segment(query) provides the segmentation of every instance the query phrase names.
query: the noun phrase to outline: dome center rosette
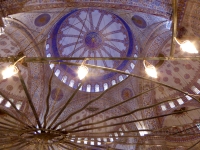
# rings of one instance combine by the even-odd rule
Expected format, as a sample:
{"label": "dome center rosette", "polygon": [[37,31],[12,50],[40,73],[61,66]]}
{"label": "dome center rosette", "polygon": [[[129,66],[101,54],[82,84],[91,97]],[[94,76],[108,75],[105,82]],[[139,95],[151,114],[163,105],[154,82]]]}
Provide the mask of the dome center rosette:
{"label": "dome center rosette", "polygon": [[[48,36],[49,37],[46,42],[46,53],[47,57],[71,57],[69,58],[78,57],[121,57],[132,57],[138,54],[134,47],[134,38],[130,28],[126,22],[122,18],[117,15],[107,11],[93,8],[87,8],[85,9],[77,9],[70,12],[61,18],[55,25],[52,29]],[[111,86],[123,80],[128,76],[122,75],[112,72],[105,71],[99,69],[89,68],[89,76],[83,85],[81,89],[82,91],[91,92],[100,92],[105,90]],[[69,66],[63,64],[59,65],[55,65],[55,75],[63,82],[73,88],[77,88],[80,82],[77,76],[77,66]],[[88,60],[86,64],[89,64],[121,70],[128,72],[132,72],[134,68],[134,61],[122,60],[97,60]],[[71,60],[67,62],[79,63],[83,63],[83,60]],[[54,66],[50,65],[52,69]]]}
{"label": "dome center rosette", "polygon": [[101,44],[102,46],[103,41],[101,37],[98,33],[94,32],[90,32],[86,34],[85,39],[85,43],[88,48],[92,50],[94,50],[100,48]]}

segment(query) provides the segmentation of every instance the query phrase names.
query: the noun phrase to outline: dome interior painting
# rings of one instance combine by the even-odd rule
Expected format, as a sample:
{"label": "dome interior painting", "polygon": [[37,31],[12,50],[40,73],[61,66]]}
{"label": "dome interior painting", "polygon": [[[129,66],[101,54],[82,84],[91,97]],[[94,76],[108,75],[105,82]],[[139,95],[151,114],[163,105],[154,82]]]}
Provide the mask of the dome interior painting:
{"label": "dome interior painting", "polygon": [[28,0],[0,0],[0,66],[2,74],[0,76],[0,149],[5,150],[138,150],[200,150],[200,95],[200,60],[199,53],[200,47],[199,12],[200,4],[198,0],[172,0],[168,1],[162,0],[86,0]]}

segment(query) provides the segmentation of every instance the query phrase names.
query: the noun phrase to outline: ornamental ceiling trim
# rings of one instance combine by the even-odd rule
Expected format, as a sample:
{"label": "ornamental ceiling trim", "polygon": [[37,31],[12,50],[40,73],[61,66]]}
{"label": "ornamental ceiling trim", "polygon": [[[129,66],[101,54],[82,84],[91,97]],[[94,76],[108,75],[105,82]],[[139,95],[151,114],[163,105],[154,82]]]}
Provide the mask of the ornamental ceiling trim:
{"label": "ornamental ceiling trim", "polygon": [[6,13],[10,15],[13,14],[35,10],[41,10],[49,8],[54,8],[73,7],[77,7],[75,8],[82,7],[99,7],[115,9],[120,9],[131,10],[134,12],[141,12],[150,14],[158,16],[161,16],[165,18],[169,18],[171,14],[171,8],[169,4],[169,8],[165,8],[166,10],[167,11],[163,11],[164,7],[162,10],[158,10],[155,5],[155,8],[153,9],[147,7],[149,6],[144,7],[138,6],[139,4],[134,3],[131,5],[118,3],[114,3],[96,2],[77,2],[59,3],[48,3],[44,4],[44,3],[32,5],[28,5],[22,4],[19,2],[21,4],[17,4],[17,2],[15,2],[14,5],[6,3],[3,3],[3,9]]}

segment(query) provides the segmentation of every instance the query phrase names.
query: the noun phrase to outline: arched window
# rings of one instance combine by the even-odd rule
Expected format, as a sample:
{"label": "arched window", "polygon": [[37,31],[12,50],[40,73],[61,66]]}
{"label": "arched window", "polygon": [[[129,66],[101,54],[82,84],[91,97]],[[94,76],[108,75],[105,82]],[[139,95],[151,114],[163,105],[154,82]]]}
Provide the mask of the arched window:
{"label": "arched window", "polygon": [[183,100],[180,98],[178,99],[177,100],[180,105],[184,104]]}
{"label": "arched window", "polygon": [[50,68],[53,69],[54,68],[54,64],[50,64]]}
{"label": "arched window", "polygon": [[0,94],[0,102],[1,104],[4,99]]}
{"label": "arched window", "polygon": [[87,144],[88,140],[87,138],[84,138],[84,144]]}
{"label": "arched window", "polygon": [[109,136],[110,142],[113,142],[114,141],[111,133]]}
{"label": "arched window", "polygon": [[74,80],[71,80],[69,84],[70,87],[73,87],[74,85]]}
{"label": "arched window", "polygon": [[200,93],[199,89],[194,86],[191,87],[192,91],[193,91],[197,94],[199,94]]}
{"label": "arched window", "polygon": [[192,100],[192,98],[190,96],[186,95],[185,98],[186,96],[187,100]]}
{"label": "arched window", "polygon": [[101,145],[101,138],[97,138],[97,145]]}
{"label": "arched window", "polygon": [[91,85],[88,84],[86,90],[88,92],[92,91],[91,90]]}
{"label": "arched window", "polygon": [[197,83],[200,84],[200,79],[199,80],[198,78]]}
{"label": "arched window", "polygon": [[166,22],[166,29],[170,30],[171,29],[172,21],[170,20]]}
{"label": "arched window", "polygon": [[72,137],[70,141],[73,142],[74,142],[75,138],[75,135],[72,135]]}
{"label": "arched window", "polygon": [[60,70],[58,68],[55,73],[56,76],[58,77],[60,73]]}
{"label": "arched window", "polygon": [[114,80],[112,80],[112,85],[115,85],[116,83],[116,81]]}
{"label": "arched window", "polygon": [[165,105],[163,103],[161,106],[162,111],[163,111],[167,110]]}
{"label": "arched window", "polygon": [[91,138],[91,140],[90,144],[93,145],[94,145],[94,138]]}
{"label": "arched window", "polygon": [[10,102],[6,102],[5,106],[9,108],[11,106]]}
{"label": "arched window", "polygon": [[[11,105],[11,104],[8,100],[5,105],[5,106],[9,108]],[[10,99],[12,98],[8,99],[12,102],[14,102],[14,99]]]}
{"label": "arched window", "polygon": [[114,134],[116,138],[117,140],[118,138],[118,133],[116,131]]}
{"label": "arched window", "polygon": [[104,90],[108,89],[108,84],[106,83],[104,83]]}
{"label": "arched window", "polygon": [[122,81],[123,80],[123,76],[121,74],[119,77],[119,81]]}
{"label": "arched window", "polygon": [[[125,73],[130,73],[130,71],[128,70],[126,70]],[[127,77],[129,76],[127,75],[126,75]]]}
{"label": "arched window", "polygon": [[169,102],[170,107],[173,108],[175,107],[174,102]]}
{"label": "arched window", "polygon": [[99,85],[97,83],[95,86],[95,92],[99,92]]}
{"label": "arched window", "polygon": [[60,125],[55,129],[60,129],[61,127],[61,125]]}
{"label": "arched window", "polygon": [[106,142],[107,142],[107,138],[103,138],[103,141]]}
{"label": "arched window", "polygon": [[51,57],[51,54],[49,53],[48,52],[47,57]]}
{"label": "arched window", "polygon": [[136,50],[138,50],[138,46],[137,45],[135,46]]}
{"label": "arched window", "polygon": [[131,68],[134,69],[135,65],[136,64],[131,63]]}
{"label": "arched window", "polygon": [[19,100],[16,104],[16,107],[19,111],[22,105],[22,102],[20,101]]}
{"label": "arched window", "polygon": [[78,138],[77,141],[77,143],[81,143],[81,138]]}
{"label": "arched window", "polygon": [[[46,49],[50,48],[49,47],[49,44],[46,44]],[[47,57],[48,57],[48,56],[47,55]]]}
{"label": "arched window", "polygon": [[119,128],[120,135],[123,136],[124,134],[121,128]]}
{"label": "arched window", "polygon": [[[78,89],[81,91],[82,90],[82,86]],[[82,83],[78,83],[78,87],[80,84]]]}
{"label": "arched window", "polygon": [[63,76],[62,78],[62,82],[65,83],[67,80],[67,76]]}

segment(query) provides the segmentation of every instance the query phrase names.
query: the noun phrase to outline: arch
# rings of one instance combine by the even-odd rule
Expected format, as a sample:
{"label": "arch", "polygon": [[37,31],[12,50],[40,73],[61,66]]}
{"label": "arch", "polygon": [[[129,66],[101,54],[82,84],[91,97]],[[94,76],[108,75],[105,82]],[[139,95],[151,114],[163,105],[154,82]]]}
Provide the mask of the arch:
{"label": "arch", "polygon": [[91,92],[91,86],[92,85],[88,84],[86,90],[87,92]]}
{"label": "arch", "polygon": [[95,92],[99,92],[100,90],[99,85],[97,83],[95,86]]}
{"label": "arch", "polygon": [[104,90],[108,89],[108,83],[104,83]]}
{"label": "arch", "polygon": [[67,76],[63,76],[62,78],[62,82],[65,83],[67,80]]}
{"label": "arch", "polygon": [[74,80],[70,80],[69,86],[72,87],[74,86]]}
{"label": "arch", "polygon": [[60,70],[58,68],[55,73],[56,76],[58,77],[60,74]]}

